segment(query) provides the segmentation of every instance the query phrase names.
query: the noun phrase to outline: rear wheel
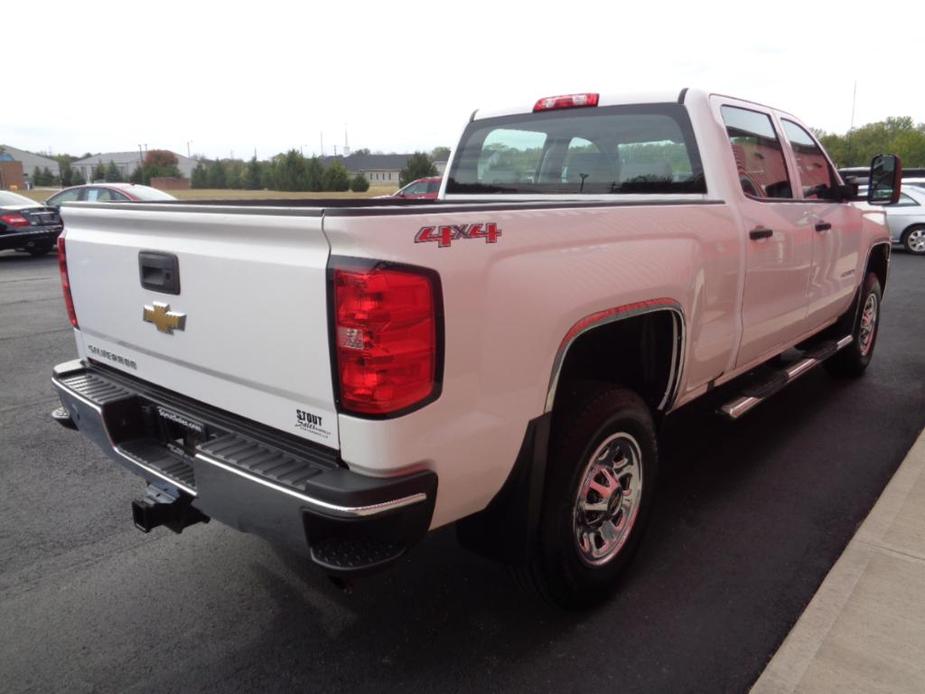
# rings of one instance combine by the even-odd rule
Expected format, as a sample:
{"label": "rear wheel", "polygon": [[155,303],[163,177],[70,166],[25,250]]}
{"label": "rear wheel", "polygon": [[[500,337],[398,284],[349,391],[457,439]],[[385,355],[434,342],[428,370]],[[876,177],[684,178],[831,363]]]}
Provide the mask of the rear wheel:
{"label": "rear wheel", "polygon": [[52,247],[49,245],[44,245],[25,249],[31,256],[36,257],[44,256],[50,252]]}
{"label": "rear wheel", "polygon": [[658,465],[655,429],[649,409],[638,395],[626,389],[607,387],[596,389],[557,419],[554,429],[540,525],[537,552],[522,573],[543,597],[560,606],[571,608],[590,606],[607,597],[615,587],[617,577],[630,561],[639,543],[653,498]]}
{"label": "rear wheel", "polygon": [[925,255],[925,224],[911,227],[905,231],[902,237],[902,243],[907,252],[918,255]]}
{"label": "rear wheel", "polygon": [[860,376],[866,369],[872,359],[879,327],[882,292],[878,278],[875,273],[868,273],[860,294],[860,301],[852,333],[853,342],[825,362],[826,367],[834,376]]}

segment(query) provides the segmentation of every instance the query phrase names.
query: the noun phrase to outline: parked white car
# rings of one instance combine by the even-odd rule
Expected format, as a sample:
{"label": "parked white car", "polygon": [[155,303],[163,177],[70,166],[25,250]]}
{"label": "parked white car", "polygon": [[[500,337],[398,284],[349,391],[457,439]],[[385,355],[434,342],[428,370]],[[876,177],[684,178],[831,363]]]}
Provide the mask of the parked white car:
{"label": "parked white car", "polygon": [[903,178],[902,183],[903,190],[909,187],[912,187],[918,190],[925,190],[925,177],[915,177],[913,178]]}
{"label": "parked white car", "polygon": [[887,223],[890,230],[891,240],[897,244],[901,244],[907,252],[918,255],[925,255],[925,189],[914,185],[910,185],[904,179],[900,199],[897,203],[883,207],[887,214]]}

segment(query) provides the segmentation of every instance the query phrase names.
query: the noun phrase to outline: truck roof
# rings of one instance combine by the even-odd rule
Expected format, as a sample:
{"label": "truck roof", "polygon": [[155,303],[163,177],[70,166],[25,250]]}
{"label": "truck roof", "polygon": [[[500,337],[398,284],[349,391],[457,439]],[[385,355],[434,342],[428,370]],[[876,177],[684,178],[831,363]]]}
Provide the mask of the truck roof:
{"label": "truck roof", "polygon": [[[688,95],[705,99],[712,95],[722,96],[757,105],[790,116],[788,112],[770,105],[739,97],[701,89],[686,87],[682,89],[668,90],[658,90],[617,93],[599,93],[598,107],[622,105],[664,103],[684,103]],[[499,108],[479,109],[473,112],[471,120],[476,120],[522,114],[533,113],[536,100],[531,103]],[[553,94],[538,95],[538,99],[554,96]]]}

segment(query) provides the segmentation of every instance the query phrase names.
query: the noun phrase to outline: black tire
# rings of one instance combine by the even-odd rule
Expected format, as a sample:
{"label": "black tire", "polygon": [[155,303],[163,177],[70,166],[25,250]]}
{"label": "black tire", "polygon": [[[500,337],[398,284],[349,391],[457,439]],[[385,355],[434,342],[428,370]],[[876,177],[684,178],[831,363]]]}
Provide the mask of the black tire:
{"label": "black tire", "polygon": [[901,242],[904,248],[908,253],[916,255],[925,255],[925,244],[922,243],[922,238],[925,233],[925,225],[913,225],[904,231],[901,238]]}
{"label": "black tire", "polygon": [[52,247],[50,246],[39,246],[25,249],[32,257],[39,257],[43,256],[47,254],[51,251]]}
{"label": "black tire", "polygon": [[[843,377],[857,377],[863,374],[872,359],[879,330],[882,296],[882,290],[876,274],[870,272],[866,277],[861,290],[852,332],[853,341],[849,345],[827,360],[824,365],[832,375]],[[866,326],[865,310],[872,303],[874,310],[873,326]]]}
{"label": "black tire", "polygon": [[[571,609],[589,607],[608,597],[616,587],[618,576],[629,563],[639,544],[654,496],[658,467],[658,451],[654,425],[650,411],[640,397],[629,389],[609,387],[596,387],[555,419],[536,548],[530,563],[517,569],[519,576],[547,600],[558,606]],[[610,507],[635,504],[635,512],[616,511],[618,521],[611,526],[611,532],[621,526],[620,517],[628,523],[621,543],[612,545],[614,552],[599,565],[590,565],[589,552],[580,547],[579,528],[590,528],[582,522],[592,517],[609,518]],[[638,452],[641,469],[636,476],[642,487],[637,487],[628,465],[624,467],[612,462],[619,491],[607,499],[587,487],[602,477],[593,477],[592,467],[597,470],[608,457],[591,458],[605,444],[608,455],[614,450],[614,460]],[[580,490],[588,490],[584,502],[589,504],[588,497],[609,508],[606,512],[592,513],[578,512]],[[602,534],[598,538],[605,547],[608,541]],[[601,551],[596,543],[592,551]]]}

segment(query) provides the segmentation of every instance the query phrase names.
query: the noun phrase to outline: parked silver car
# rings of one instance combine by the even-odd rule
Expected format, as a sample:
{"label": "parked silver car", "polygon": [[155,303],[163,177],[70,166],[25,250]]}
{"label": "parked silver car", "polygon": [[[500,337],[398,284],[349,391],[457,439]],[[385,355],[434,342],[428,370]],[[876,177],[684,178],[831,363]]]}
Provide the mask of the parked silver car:
{"label": "parked silver car", "polygon": [[919,255],[925,255],[925,188],[921,188],[915,185],[908,185],[904,180],[899,202],[883,207],[886,212],[888,224],[893,242],[902,245],[908,252]]}

